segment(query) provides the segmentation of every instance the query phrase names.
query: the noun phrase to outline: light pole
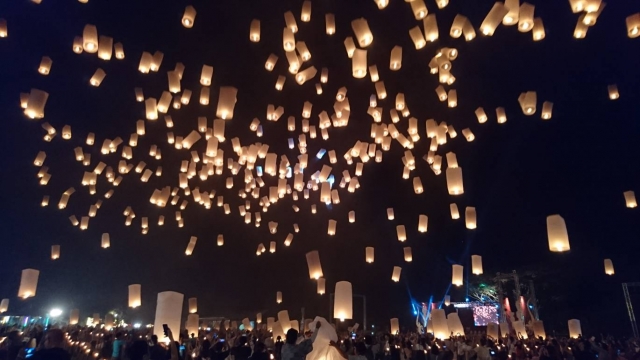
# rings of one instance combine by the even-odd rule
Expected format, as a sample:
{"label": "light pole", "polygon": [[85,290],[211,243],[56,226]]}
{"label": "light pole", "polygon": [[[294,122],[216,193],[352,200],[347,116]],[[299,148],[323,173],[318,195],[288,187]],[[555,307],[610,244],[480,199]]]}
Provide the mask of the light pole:
{"label": "light pole", "polygon": [[[364,295],[356,294],[351,295],[355,298],[355,297],[362,298],[363,304],[363,329],[367,330],[367,322],[366,301],[366,296]],[[333,319],[333,314],[334,297],[334,293],[330,293],[330,295],[329,319]]]}

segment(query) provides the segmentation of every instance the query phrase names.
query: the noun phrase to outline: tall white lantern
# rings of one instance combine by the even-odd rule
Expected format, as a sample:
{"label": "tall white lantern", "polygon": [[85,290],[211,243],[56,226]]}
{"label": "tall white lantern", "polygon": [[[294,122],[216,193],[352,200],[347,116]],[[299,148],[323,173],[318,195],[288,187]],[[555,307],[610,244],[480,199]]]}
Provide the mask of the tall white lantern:
{"label": "tall white lantern", "polygon": [[444,340],[450,338],[450,332],[446,316],[444,309],[434,309],[431,314],[431,320],[433,324],[433,330],[435,338]]}
{"label": "tall white lantern", "polygon": [[419,214],[418,231],[422,233],[423,233],[427,232],[428,226],[428,219],[427,215],[425,215],[421,214],[420,216]]}
{"label": "tall white lantern", "polygon": [[446,170],[446,175],[448,191],[450,195],[460,195],[464,193],[463,179],[462,172],[462,167],[453,168],[449,167]]}
{"label": "tall white lantern", "polygon": [[479,255],[473,255],[471,256],[472,264],[472,273],[475,275],[479,275],[483,274],[482,257]]}
{"label": "tall white lantern", "polygon": [[3,313],[8,311],[9,303],[9,299],[5,298],[6,299],[2,299],[0,303],[0,313]]}
{"label": "tall white lantern", "polygon": [[629,208],[635,208],[637,207],[637,203],[634,191],[625,191],[623,194],[625,199],[626,207]]}
{"label": "tall white lantern", "polygon": [[400,242],[403,242],[407,240],[406,230],[404,225],[397,225],[396,227],[397,237]]}
{"label": "tall white lantern", "polygon": [[79,310],[80,309],[73,309],[70,311],[69,320],[69,324],[72,325],[77,325],[79,322],[80,317]]}
{"label": "tall white lantern", "polygon": [[283,299],[282,293],[281,291],[277,291],[276,297],[276,301],[278,304],[282,303]]}
{"label": "tall white lantern", "polygon": [[36,295],[36,292],[39,275],[39,271],[34,269],[23,269],[22,272],[20,286],[18,292],[18,297],[25,299]]}
{"label": "tall white lantern", "polygon": [[361,19],[356,19],[351,22],[351,25],[359,45],[359,46],[363,48],[369,46],[373,40],[373,36],[369,27],[366,19],[360,18]]}
{"label": "tall white lantern", "polygon": [[278,312],[277,316],[278,318],[278,322],[282,328],[282,331],[286,334],[289,329],[291,329],[291,321],[287,310],[283,310]]}
{"label": "tall white lantern", "polygon": [[391,319],[390,320],[390,332],[392,335],[396,335],[399,334],[400,330],[399,322],[398,318],[393,318]]}
{"label": "tall white lantern", "polygon": [[167,291],[158,293],[156,307],[155,319],[154,323],[153,332],[159,339],[164,339],[163,324],[167,324],[171,331],[176,334],[180,331],[183,305],[184,295],[180,293],[171,291]]}
{"label": "tall white lantern", "polygon": [[403,248],[404,260],[407,262],[412,262],[412,252],[411,247],[405,247]]}
{"label": "tall white lantern", "polygon": [[141,306],[141,284],[132,284],[128,286],[128,303],[129,307],[134,308]]}
{"label": "tall white lantern", "polygon": [[238,91],[235,87],[224,86],[220,87],[218,103],[217,111],[216,116],[222,119],[227,120],[233,118],[233,113],[235,105],[237,101],[237,93]]}
{"label": "tall white lantern", "polygon": [[310,279],[314,279],[318,280],[319,278],[323,277],[322,269],[318,250],[313,250],[315,251],[308,252],[306,255],[307,264],[308,266]]}
{"label": "tall white lantern", "polygon": [[194,314],[198,312],[197,302],[197,298],[193,297],[195,298],[189,298],[188,301],[188,310],[190,314]]}
{"label": "tall white lantern", "polygon": [[317,282],[317,292],[320,296],[321,295],[325,294],[326,290],[326,280],[323,278],[319,278]]}
{"label": "tall white lantern", "polygon": [[196,13],[197,13],[194,7],[190,5],[187,5],[185,9],[182,19],[182,23],[185,28],[192,28],[195,21]]}
{"label": "tall white lantern", "polygon": [[580,320],[576,319],[575,319],[568,320],[569,335],[570,337],[575,339],[580,337],[581,335],[582,337],[582,332]]}
{"label": "tall white lantern", "polygon": [[354,52],[352,59],[352,73],[353,77],[359,79],[364,78],[367,74],[367,50],[357,49]]}
{"label": "tall white lantern", "polygon": [[554,252],[562,252],[570,250],[570,246],[569,241],[568,234],[565,221],[561,216],[556,214],[557,215],[551,215],[547,217],[547,231],[550,251]]}
{"label": "tall white lantern", "polygon": [[352,292],[352,286],[350,282],[346,281],[341,281],[336,283],[335,289],[334,304],[334,312],[333,317],[341,320],[342,322],[346,319],[352,319],[352,313],[353,309],[352,304],[353,299]]}
{"label": "tall white lantern", "polygon": [[366,247],[365,250],[365,261],[368,263],[373,263],[374,261],[374,247]]}
{"label": "tall white lantern", "polygon": [[394,266],[392,274],[392,281],[397,282],[399,282],[401,273],[401,267],[395,266]]}
{"label": "tall white lantern", "polygon": [[462,286],[463,284],[463,266],[454,264],[453,266],[452,264],[452,284],[455,286]]}
{"label": "tall white lantern", "polygon": [[56,260],[60,258],[60,245],[52,245],[51,250],[51,258],[52,260]]}
{"label": "tall white lantern", "polygon": [[544,327],[543,321],[537,320],[533,320],[532,322],[532,326],[535,338],[541,338],[546,339],[546,333]]}
{"label": "tall white lantern", "polygon": [[469,229],[476,229],[477,225],[477,219],[475,207],[466,207],[465,212],[465,218],[466,228]]}
{"label": "tall white lantern", "polygon": [[605,274],[610,275],[614,275],[615,273],[614,267],[611,259],[604,259],[604,264]]}

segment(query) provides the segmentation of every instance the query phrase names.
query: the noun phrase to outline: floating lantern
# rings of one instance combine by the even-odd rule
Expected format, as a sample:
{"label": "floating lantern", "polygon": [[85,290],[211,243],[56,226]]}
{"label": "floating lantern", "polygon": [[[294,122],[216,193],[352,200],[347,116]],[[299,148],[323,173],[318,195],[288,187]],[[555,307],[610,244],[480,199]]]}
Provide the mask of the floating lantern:
{"label": "floating lantern", "polygon": [[[631,15],[626,18],[626,24],[629,38],[636,38],[640,36],[640,13],[636,13],[636,14]],[[0,27],[0,37],[2,37],[2,33],[1,26]],[[6,23],[5,25],[5,35],[6,33]]]}
{"label": "floating lantern", "polygon": [[568,320],[568,322],[569,334],[570,338],[576,339],[582,336],[582,332],[581,327],[580,320],[574,319],[570,319],[572,320]]}
{"label": "floating lantern", "polygon": [[507,14],[509,11],[502,2],[495,2],[492,8],[487,15],[481,25],[480,29],[483,34],[487,36],[492,36],[494,33],[497,27]]}
{"label": "floating lantern", "polygon": [[425,37],[427,41],[433,42],[439,38],[439,33],[435,14],[430,14],[424,18],[423,23],[424,27]]}
{"label": "floating lantern", "polygon": [[139,284],[133,284],[128,286],[128,306],[132,308],[135,308],[141,306],[141,285]]}
{"label": "floating lantern", "polygon": [[433,329],[434,337],[442,340],[450,338],[450,331],[444,309],[434,309],[431,313],[431,321],[433,325]]}
{"label": "floating lantern", "polygon": [[619,98],[619,94],[618,89],[616,84],[613,84],[608,86],[608,91],[609,97],[611,100],[615,100]]}
{"label": "floating lantern", "polygon": [[396,71],[400,69],[402,65],[402,47],[398,46],[394,46],[394,47],[391,52],[390,61],[390,68],[392,71]]}
{"label": "floating lantern", "polygon": [[328,235],[332,236],[335,235],[336,231],[337,221],[335,220],[330,219],[328,223]]}
{"label": "floating lantern", "polygon": [[188,306],[189,312],[190,314],[194,314],[198,312],[197,309],[198,309],[197,304],[197,298],[189,298],[188,301]]}
{"label": "floating lantern", "polygon": [[517,24],[519,20],[520,8],[520,0],[505,0],[504,5],[508,11],[502,20],[502,22],[505,26],[509,26]]}
{"label": "floating lantern", "polygon": [[0,38],[5,38],[8,36],[7,23],[5,19],[0,18]]}
{"label": "floating lantern", "polygon": [[586,37],[587,31],[589,27],[589,26],[584,23],[585,15],[586,14],[582,14],[579,18],[575,28],[573,36],[577,39],[582,39]]}
{"label": "floating lantern", "polygon": [[546,333],[544,327],[543,321],[537,320],[532,320],[532,324],[533,332],[535,337],[538,338],[546,339]]}
{"label": "floating lantern", "polygon": [[283,30],[283,47],[286,53],[287,52],[291,52],[295,50],[295,41],[294,32],[289,28],[285,27]]}
{"label": "floating lantern", "polygon": [[116,59],[121,60],[125,58],[124,47],[123,49],[123,44],[118,42],[114,44],[114,50],[116,58]]}
{"label": "floating lantern", "polygon": [[463,31],[464,24],[468,21],[467,17],[463,16],[464,15],[457,14],[454,19],[450,30],[450,36],[453,38],[458,38],[462,35]]}
{"label": "floating lantern", "polygon": [[541,114],[541,118],[545,120],[551,119],[552,115],[553,103],[548,101],[545,101],[543,104]]}
{"label": "floating lantern", "polygon": [[83,52],[83,38],[78,36],[77,35],[74,39],[72,46],[73,53],[80,54]]}
{"label": "floating lantern", "polygon": [[452,284],[455,286],[462,286],[463,284],[463,266],[461,265],[454,265],[456,264],[452,265]]}
{"label": "floating lantern", "polygon": [[77,325],[79,322],[80,317],[79,310],[80,309],[74,309],[70,310],[69,320],[69,324],[72,325]]}
{"label": "floating lantern", "polygon": [[373,81],[374,83],[379,81],[379,76],[376,64],[371,66],[369,66],[369,72],[371,79],[372,83]]}
{"label": "floating lantern", "polygon": [[327,35],[331,35],[335,34],[336,31],[335,20],[334,14],[331,13],[327,13],[326,15],[325,13],[326,33]]}
{"label": "floating lantern", "polygon": [[352,286],[350,282],[346,281],[338,281],[335,286],[334,307],[334,312],[333,317],[342,321],[346,319],[352,319],[353,306],[352,305],[353,300],[352,291]]}
{"label": "floating lantern", "polygon": [[318,279],[324,276],[323,274],[318,251],[314,250],[306,254],[307,264],[308,266],[310,279]]}
{"label": "floating lantern", "polygon": [[138,69],[141,73],[145,74],[149,73],[153,60],[153,56],[148,52],[146,52],[146,51],[142,53],[141,58]]}
{"label": "floating lantern", "polygon": [[220,87],[219,95],[218,104],[216,115],[217,116],[224,120],[231,119],[233,115],[234,108],[237,101],[237,89],[233,87],[225,86]]}
{"label": "floating lantern", "polygon": [[402,242],[406,241],[407,237],[406,236],[406,230],[404,225],[397,225],[396,227],[397,237],[400,242]]}
{"label": "floating lantern", "polygon": [[172,93],[176,93],[180,92],[181,88],[180,81],[180,77],[178,73],[174,70],[175,71],[168,71],[167,73],[168,79],[168,83],[169,91]]}
{"label": "floating lantern", "polygon": [[359,46],[363,48],[369,46],[373,40],[373,36],[369,27],[366,19],[360,18],[361,19],[356,19],[351,22],[351,25],[359,45]]}
{"label": "floating lantern", "polygon": [[561,252],[570,250],[570,247],[567,229],[564,219],[559,215],[551,215],[547,217],[547,231],[550,251],[555,252]]}
{"label": "floating lantern", "polygon": [[604,259],[604,264],[605,274],[610,275],[614,275],[615,273],[612,261],[611,259]]}
{"label": "floating lantern", "polygon": [[251,42],[259,42],[260,40],[260,20],[256,19],[253,19],[250,26],[250,32],[249,37]]}
{"label": "floating lantern", "polygon": [[405,262],[412,262],[412,254],[411,247],[404,247],[403,250],[404,258]]}
{"label": "floating lantern", "polygon": [[[44,117],[44,108],[46,104],[49,94],[46,92],[36,89],[31,89],[28,98],[24,111],[25,115],[31,119],[40,119]],[[56,134],[54,129],[53,134],[49,133],[51,135]]]}
{"label": "floating lantern", "polygon": [[156,305],[155,322],[154,320],[153,334],[157,336],[160,340],[165,338],[163,328],[163,324],[165,324],[171,329],[177,332],[177,329],[182,329],[181,322],[184,296],[183,294],[171,291],[167,291],[158,293]]}
{"label": "floating lantern", "polygon": [[83,30],[83,50],[89,53],[96,53],[98,50],[98,36],[97,29],[94,25],[86,24]]}
{"label": "floating lantern", "polygon": [[502,107],[497,107],[496,110],[497,122],[500,124],[506,123],[507,119],[505,109]]}
{"label": "floating lantern", "polygon": [[323,278],[319,278],[317,282],[317,292],[320,296],[321,295],[325,294],[326,290],[326,280]]}
{"label": "floating lantern", "polygon": [[447,96],[448,102],[448,107],[451,108],[457,107],[457,91],[454,89],[450,89]]}
{"label": "floating lantern", "polygon": [[283,299],[282,301],[282,292],[278,291],[276,295],[276,303],[278,304],[282,303]]}
{"label": "floating lantern", "polygon": [[192,255],[194,249],[197,242],[197,237],[192,236],[190,239],[190,240],[185,251],[185,254],[188,256]]}
{"label": "floating lantern", "polygon": [[413,185],[415,194],[419,194],[423,193],[423,186],[420,178],[418,177],[414,177],[413,180]]}
{"label": "floating lantern", "polygon": [[422,31],[419,26],[417,26],[409,30],[409,34],[413,42],[416,49],[421,49],[426,45],[426,41],[422,32]]}
{"label": "floating lantern", "polygon": [[211,85],[211,81],[213,74],[213,67],[208,65],[203,65],[201,72],[200,83],[201,85],[205,86],[209,86]]}
{"label": "floating lantern", "polygon": [[394,209],[392,208],[387,208],[387,216],[388,220],[394,220]]}
{"label": "floating lantern", "polygon": [[113,39],[110,37],[100,35],[99,39],[98,50],[98,57],[103,60],[107,61],[111,59],[112,55],[113,47]]}
{"label": "floating lantern", "polygon": [[527,32],[533,30],[533,24],[534,12],[535,6],[525,2],[520,5],[518,23],[518,30],[521,32]]}
{"label": "floating lantern", "polygon": [[462,130],[462,133],[466,140],[469,142],[473,141],[475,138],[475,136],[469,128],[466,128]]}
{"label": "floating lantern", "polygon": [[373,263],[374,261],[374,247],[366,247],[365,250],[365,261],[368,263]]}
{"label": "floating lantern", "polygon": [[297,23],[293,14],[290,10],[284,13],[284,15],[285,23],[287,28],[290,29],[293,34],[297,33],[298,30]]}
{"label": "floating lantern", "polygon": [[479,275],[483,274],[482,257],[479,255],[473,255],[471,256],[472,264],[472,273],[475,275]]}
{"label": "floating lantern", "polygon": [[448,191],[450,195],[460,195],[464,193],[463,181],[462,172],[462,168],[460,167],[452,168],[450,167],[446,169],[446,175]]}
{"label": "floating lantern", "polygon": [[395,266],[394,266],[392,274],[392,281],[397,282],[399,282],[401,273],[401,267]]}
{"label": "floating lantern", "polygon": [[465,212],[465,218],[466,228],[469,229],[476,229],[477,226],[476,213],[475,207],[466,207]]}
{"label": "floating lantern", "polygon": [[356,49],[352,58],[352,74],[354,78],[360,79],[365,77],[367,73],[367,50]]}
{"label": "floating lantern", "polygon": [[626,207],[629,208],[635,208],[637,207],[637,203],[634,191],[625,191],[623,194],[625,199]]}
{"label": "floating lantern", "polygon": [[50,72],[52,61],[50,57],[46,56],[42,57],[41,62],[38,69],[38,72],[43,75],[48,75]]}
{"label": "floating lantern", "polygon": [[37,283],[38,283],[39,271],[34,269],[23,269],[22,272],[20,286],[18,292],[18,297],[25,299],[36,295]]}
{"label": "floating lantern", "polygon": [[207,105],[209,104],[210,94],[210,88],[208,87],[204,87],[202,88],[201,89],[199,103],[202,105]]}
{"label": "floating lantern", "polygon": [[301,21],[305,22],[309,22],[311,19],[311,1],[307,0],[305,0],[302,5],[301,14]]}
{"label": "floating lantern", "polygon": [[89,81],[92,86],[98,87],[106,76],[106,73],[101,69],[99,67]]}
{"label": "floating lantern", "polygon": [[51,250],[51,258],[52,260],[56,260],[59,259],[60,255],[60,245],[52,245]]}
{"label": "floating lantern", "polygon": [[544,26],[543,22],[541,18],[538,17],[533,19],[533,40],[535,41],[539,41],[544,39],[546,35]]}
{"label": "floating lantern", "polygon": [[400,331],[399,321],[398,318],[394,318],[390,319],[390,333],[393,335],[398,335]]}
{"label": "floating lantern", "polygon": [[182,19],[182,25],[186,28],[192,28],[195,20],[196,15],[196,11],[194,7],[190,5],[187,5],[185,9]]}

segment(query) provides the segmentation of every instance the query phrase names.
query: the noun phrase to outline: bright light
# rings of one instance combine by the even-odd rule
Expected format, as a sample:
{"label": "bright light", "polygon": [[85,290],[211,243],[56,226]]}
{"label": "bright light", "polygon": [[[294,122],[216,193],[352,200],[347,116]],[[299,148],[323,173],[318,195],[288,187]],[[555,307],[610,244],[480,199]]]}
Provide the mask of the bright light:
{"label": "bright light", "polygon": [[61,309],[55,308],[51,310],[49,314],[51,318],[52,317],[57,317],[61,315],[63,311]]}

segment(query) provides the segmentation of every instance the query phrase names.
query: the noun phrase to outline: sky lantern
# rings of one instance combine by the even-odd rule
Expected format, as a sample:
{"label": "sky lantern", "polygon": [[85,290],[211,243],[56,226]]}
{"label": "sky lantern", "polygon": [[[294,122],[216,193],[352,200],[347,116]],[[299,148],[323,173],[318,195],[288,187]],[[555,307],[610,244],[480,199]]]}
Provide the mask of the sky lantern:
{"label": "sky lantern", "polygon": [[337,221],[335,220],[330,219],[328,223],[328,235],[332,236],[335,235],[336,231]]}
{"label": "sky lantern", "polygon": [[519,19],[520,7],[520,0],[505,0],[504,3],[505,8],[507,8],[508,12],[504,17],[502,21],[503,25],[508,26],[518,24]]}
{"label": "sky lantern", "polygon": [[278,304],[282,303],[283,300],[282,293],[281,291],[277,291],[276,297],[276,301]]}
{"label": "sky lantern", "polygon": [[453,266],[452,264],[452,284],[455,286],[462,286],[463,284],[463,266],[454,264]]}
{"label": "sky lantern", "polygon": [[310,0],[305,0],[302,5],[301,12],[301,21],[304,22],[308,22],[312,19],[311,18],[312,5]]}
{"label": "sky lantern", "polygon": [[494,33],[497,27],[502,21],[509,11],[502,2],[495,2],[493,6],[489,12],[480,26],[481,32],[486,36],[492,36]]}
{"label": "sky lantern", "polygon": [[326,33],[327,35],[331,35],[335,34],[336,30],[335,22],[335,18],[334,14],[330,13],[325,14]]}
{"label": "sky lantern", "polygon": [[475,207],[466,207],[465,212],[465,218],[466,228],[469,229],[476,229],[477,225],[477,219]]}
{"label": "sky lantern", "polygon": [[249,36],[251,42],[259,42],[260,40],[260,35],[261,31],[260,26],[260,20],[256,19],[252,19],[250,27]]}
{"label": "sky lantern", "polygon": [[86,24],[83,30],[83,50],[88,53],[96,53],[98,50],[98,34],[96,26],[90,24]]}
{"label": "sky lantern", "polygon": [[523,2],[520,6],[519,12],[518,25],[518,31],[523,32],[528,32],[533,29],[534,13],[535,7],[529,3]]}
{"label": "sky lantern", "polygon": [[44,110],[49,94],[41,90],[35,89],[32,88],[29,94],[24,111],[25,115],[31,119],[40,119],[44,117]]}
{"label": "sky lantern", "polygon": [[442,340],[450,338],[450,331],[444,309],[434,309],[431,313],[431,320],[433,324],[434,337]]}
{"label": "sky lantern", "polygon": [[360,79],[365,77],[367,73],[367,50],[356,49],[352,58],[352,74],[354,78]]}
{"label": "sky lantern", "polygon": [[534,41],[538,41],[543,40],[546,36],[543,21],[540,17],[536,17],[533,21],[533,39]]}
{"label": "sky lantern", "polygon": [[118,42],[113,45],[116,59],[121,60],[125,58],[124,48],[122,43]]}
{"label": "sky lantern", "polygon": [[326,291],[326,281],[324,278],[321,278],[317,279],[317,294],[322,295],[324,295]]}
{"label": "sky lantern", "polygon": [[610,100],[616,100],[620,97],[616,83],[608,86],[608,92]]}
{"label": "sky lantern", "polygon": [[537,338],[541,338],[546,339],[546,333],[544,327],[543,321],[539,320],[532,320],[532,325],[534,336]]}
{"label": "sky lantern", "polygon": [[141,306],[141,285],[139,284],[132,284],[128,286],[128,306],[132,308],[136,308],[140,306]]}
{"label": "sky lantern", "polygon": [[190,314],[194,314],[198,312],[197,309],[198,309],[197,304],[197,298],[193,297],[195,298],[189,298],[188,301],[188,310]]}
{"label": "sky lantern", "polygon": [[604,259],[604,264],[605,274],[610,275],[614,275],[615,273],[613,264],[611,259]]}
{"label": "sky lantern", "polygon": [[[629,38],[636,38],[640,36],[640,12],[639,12],[626,17],[626,24]],[[2,37],[2,32],[0,29],[0,37]],[[6,25],[5,28],[6,30]]]}
{"label": "sky lantern", "polygon": [[428,219],[427,215],[420,214],[422,215],[419,215],[418,227],[418,231],[422,233],[423,233],[427,232],[428,224]]}
{"label": "sky lantern", "polygon": [[314,250],[306,254],[307,264],[308,266],[310,279],[314,279],[317,280],[323,276],[321,264],[318,251]]}
{"label": "sky lantern", "polygon": [[290,28],[286,27],[284,28],[283,29],[283,47],[286,53],[287,52],[291,52],[295,50],[295,40],[294,33]]}
{"label": "sky lantern", "polygon": [[200,83],[201,85],[206,86],[210,86],[213,74],[213,67],[208,65],[203,65],[201,72]]}
{"label": "sky lantern", "polygon": [[634,191],[625,191],[623,194],[625,199],[626,207],[629,208],[635,208],[637,207],[637,203]]}
{"label": "sky lantern", "polygon": [[553,103],[548,101],[544,101],[543,104],[541,114],[541,118],[544,120],[548,120],[552,118]]}
{"label": "sky lantern", "polygon": [[23,269],[22,272],[19,290],[18,291],[18,297],[25,299],[36,295],[37,284],[38,284],[39,271],[34,269]]}
{"label": "sky lantern", "polygon": [[278,312],[277,316],[278,318],[278,322],[282,328],[282,332],[283,331],[285,335],[290,328],[291,330],[291,322],[290,317],[287,310],[283,310]]}
{"label": "sky lantern", "polygon": [[472,273],[475,275],[479,275],[483,274],[482,257],[479,255],[473,255],[471,256],[472,264]]}
{"label": "sky lantern", "polygon": [[395,266],[394,266],[392,274],[392,281],[397,282],[399,282],[401,273],[401,267]]}
{"label": "sky lantern", "polygon": [[400,330],[399,322],[398,318],[393,318],[391,319],[390,320],[390,332],[392,335],[396,335],[399,334]]}
{"label": "sky lantern", "polygon": [[575,339],[576,339],[582,336],[582,332],[580,320],[576,319],[575,319],[568,320],[569,337]]}
{"label": "sky lantern", "polygon": [[422,31],[419,26],[415,26],[409,30],[409,35],[413,41],[414,45],[417,50],[422,49],[426,45],[426,41]]}
{"label": "sky lantern", "polygon": [[[69,324],[72,325],[77,325],[79,322],[80,318],[79,309],[72,309],[70,310],[69,319]],[[2,312],[1,310],[0,308],[0,312]]]}
{"label": "sky lantern", "polygon": [[387,208],[386,212],[387,214],[387,219],[390,220],[394,220],[395,216],[394,215],[394,209],[392,208]]}
{"label": "sky lantern", "polygon": [[365,250],[365,261],[368,263],[373,263],[374,261],[374,247],[366,247]]}
{"label": "sky lantern", "polygon": [[153,333],[160,339],[169,340],[164,337],[163,324],[166,324],[173,331],[179,332],[173,329],[181,329],[181,323],[184,295],[180,293],[171,291],[167,291],[158,293],[156,305],[155,321],[154,322]]}
{"label": "sky lantern", "polygon": [[403,253],[405,262],[412,262],[412,252],[411,247],[404,247],[403,249]]}
{"label": "sky lantern", "polygon": [[579,18],[573,33],[574,38],[578,39],[582,39],[585,38],[589,27],[588,25],[584,23],[585,15],[586,14],[582,14]]}
{"label": "sky lantern", "polygon": [[194,249],[197,242],[197,237],[192,236],[190,239],[190,240],[185,251],[185,254],[188,256],[192,255]]}
{"label": "sky lantern", "polygon": [[423,20],[424,31],[426,40],[430,42],[433,42],[439,38],[439,33],[435,14],[428,14]]}
{"label": "sky lantern", "polygon": [[187,5],[185,9],[182,19],[182,25],[186,28],[192,28],[195,21],[196,13],[197,13],[194,7],[190,5]]}
{"label": "sky lantern", "polygon": [[422,20],[423,18],[427,16],[428,12],[427,8],[423,0],[414,0],[409,3],[411,7],[413,13],[416,20]]}
{"label": "sky lantern", "polygon": [[555,252],[560,252],[569,251],[570,247],[567,229],[564,219],[559,215],[551,215],[547,217],[547,231],[550,251]]}
{"label": "sky lantern", "polygon": [[1,18],[0,19],[0,38],[5,38],[8,36],[8,32],[7,23],[5,19]]}
{"label": "sky lantern", "polygon": [[60,258],[60,245],[52,245],[51,250],[51,258],[52,260],[56,260]]}
{"label": "sky lantern", "polygon": [[393,46],[395,47],[391,50],[390,61],[390,66],[389,66],[392,71],[396,71],[400,69],[402,65],[402,47],[398,46]]}
{"label": "sky lantern", "polygon": [[52,62],[51,58],[47,56],[43,56],[40,63],[38,70],[39,73],[43,75],[49,75],[52,63]]}
{"label": "sky lantern", "polygon": [[366,19],[362,18],[352,20],[351,25],[354,33],[358,42],[359,46],[363,48],[369,46],[373,40],[373,36],[370,29]]}
{"label": "sky lantern", "polygon": [[110,37],[101,35],[99,36],[98,53],[98,57],[103,60],[107,61],[111,59],[113,51],[113,39]]}
{"label": "sky lantern", "polygon": [[397,237],[400,242],[402,242],[406,241],[407,238],[405,226],[403,225],[397,225],[396,227]]}
{"label": "sky lantern", "polygon": [[353,306],[352,305],[353,300],[352,291],[352,286],[350,282],[346,281],[338,281],[335,286],[334,307],[334,312],[333,317],[342,321],[348,319],[352,319]]}
{"label": "sky lantern", "polygon": [[460,195],[464,193],[463,181],[462,172],[462,167],[452,168],[450,167],[446,169],[446,175],[448,191],[450,195]]}
{"label": "sky lantern", "polygon": [[482,107],[480,107],[475,110],[475,113],[479,123],[485,123],[487,120],[488,119],[486,113]]}
{"label": "sky lantern", "polygon": [[235,87],[224,86],[220,87],[217,112],[216,111],[216,116],[224,120],[232,119],[233,115],[233,111],[237,100],[237,93],[238,91]]}

